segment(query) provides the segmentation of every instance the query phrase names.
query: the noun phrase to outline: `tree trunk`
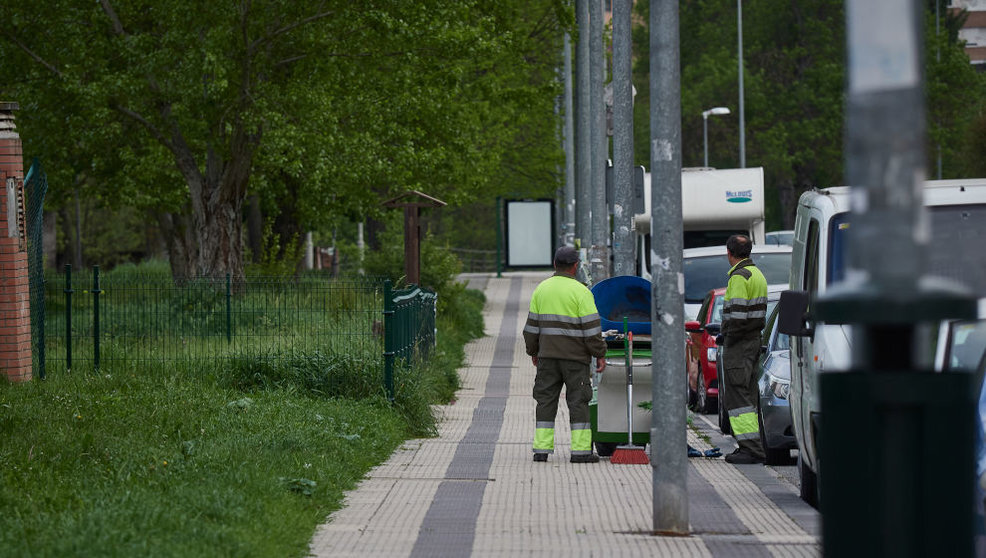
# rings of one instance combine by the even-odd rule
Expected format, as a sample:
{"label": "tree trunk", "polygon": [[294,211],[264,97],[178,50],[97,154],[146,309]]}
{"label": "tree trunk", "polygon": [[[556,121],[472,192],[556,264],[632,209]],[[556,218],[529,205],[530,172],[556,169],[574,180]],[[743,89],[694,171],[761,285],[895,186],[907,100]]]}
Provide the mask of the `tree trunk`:
{"label": "tree trunk", "polygon": [[156,215],[164,237],[173,278],[180,281],[190,278],[192,274],[192,262],[195,257],[195,245],[188,224],[188,218],[183,215],[164,212]]}
{"label": "tree trunk", "polygon": [[247,218],[247,230],[248,246],[251,252],[251,262],[255,264],[261,263],[263,255],[263,216],[258,195],[255,194],[250,196]]}
{"label": "tree trunk", "polygon": [[45,211],[43,214],[42,234],[43,252],[43,266],[48,269],[55,268],[57,265],[56,257],[57,259],[57,232],[56,225],[58,214],[51,211]]}

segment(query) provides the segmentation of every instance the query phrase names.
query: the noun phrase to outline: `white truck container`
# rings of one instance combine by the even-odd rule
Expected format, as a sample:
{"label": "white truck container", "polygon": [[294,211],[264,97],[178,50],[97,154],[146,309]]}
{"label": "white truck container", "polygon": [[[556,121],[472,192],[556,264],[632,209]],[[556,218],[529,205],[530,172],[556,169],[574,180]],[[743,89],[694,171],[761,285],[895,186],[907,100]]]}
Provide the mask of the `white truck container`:
{"label": "white truck container", "polygon": [[[789,400],[794,433],[798,443],[801,497],[808,502],[816,505],[818,494],[817,474],[821,463],[816,441],[821,409],[818,378],[820,374],[846,371],[851,363],[851,326],[822,323],[812,318],[810,308],[798,308],[782,299],[780,314],[792,316],[795,323],[805,317],[805,331],[780,330],[791,335],[791,379]],[[986,252],[982,249],[986,236],[986,179],[926,181],[924,189],[924,205],[928,209],[931,237],[928,245],[926,266],[929,272],[965,284],[979,297],[986,297]],[[804,293],[808,300],[814,300],[845,277],[847,266],[845,247],[853,216],[849,213],[851,190],[847,186],[807,191],[799,199],[794,234],[790,289]],[[886,238],[887,243],[895,242],[893,238]]]}
{"label": "white truck container", "polygon": [[[737,169],[682,168],[682,202],[683,248],[725,245],[727,239],[734,234],[745,234],[750,236],[755,244],[763,245],[765,241],[763,167]],[[652,197],[651,192],[651,173],[646,173],[644,177],[644,190],[645,212],[634,216],[636,235],[636,258],[639,275],[650,280],[650,242]]]}

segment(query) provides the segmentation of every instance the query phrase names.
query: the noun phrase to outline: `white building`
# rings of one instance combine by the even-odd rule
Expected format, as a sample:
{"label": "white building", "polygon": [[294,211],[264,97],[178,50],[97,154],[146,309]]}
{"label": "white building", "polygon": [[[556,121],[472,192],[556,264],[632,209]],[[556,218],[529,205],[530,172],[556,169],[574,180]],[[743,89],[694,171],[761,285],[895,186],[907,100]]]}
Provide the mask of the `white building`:
{"label": "white building", "polygon": [[951,13],[956,13],[964,9],[968,12],[968,16],[963,27],[959,32],[959,38],[966,42],[966,52],[972,64],[976,65],[980,71],[986,71],[986,0],[950,0],[948,7]]}

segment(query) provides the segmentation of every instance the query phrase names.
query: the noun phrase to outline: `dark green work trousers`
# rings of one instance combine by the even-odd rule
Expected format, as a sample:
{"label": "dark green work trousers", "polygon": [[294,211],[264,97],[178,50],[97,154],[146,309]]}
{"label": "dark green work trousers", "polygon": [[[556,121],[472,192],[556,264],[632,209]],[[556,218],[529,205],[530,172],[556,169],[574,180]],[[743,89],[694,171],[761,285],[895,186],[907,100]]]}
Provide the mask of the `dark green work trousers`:
{"label": "dark green work trousers", "polygon": [[761,443],[757,407],[759,397],[758,380],[754,373],[760,352],[760,336],[754,336],[732,339],[727,336],[727,343],[723,349],[723,369],[725,388],[724,407],[727,411],[732,432],[740,448],[760,458],[764,458],[764,451]]}
{"label": "dark green work trousers", "polygon": [[572,455],[586,454],[591,453],[591,437],[589,403],[592,397],[592,391],[589,363],[551,358],[539,358],[533,392],[533,396],[536,401],[536,427],[534,449],[535,453],[552,451],[554,446],[554,425],[562,386],[565,386],[572,433]]}

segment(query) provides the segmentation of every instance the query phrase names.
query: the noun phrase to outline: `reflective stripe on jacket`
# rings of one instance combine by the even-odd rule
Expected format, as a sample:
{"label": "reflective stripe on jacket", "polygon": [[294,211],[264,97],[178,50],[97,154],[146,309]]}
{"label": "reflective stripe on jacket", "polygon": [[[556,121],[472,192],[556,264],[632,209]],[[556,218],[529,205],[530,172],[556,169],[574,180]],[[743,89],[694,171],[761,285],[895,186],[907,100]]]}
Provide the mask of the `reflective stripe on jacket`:
{"label": "reflective stripe on jacket", "polygon": [[606,345],[601,335],[601,323],[592,293],[572,276],[558,273],[537,285],[531,299],[528,318],[523,333],[527,354],[532,356],[589,362],[592,357],[605,357]]}
{"label": "reflective stripe on jacket", "polygon": [[727,288],[724,298],[722,325],[721,331],[725,335],[728,344],[730,336],[735,337],[758,336],[765,325],[767,302],[767,283],[762,273],[754,264],[751,259],[747,258],[737,263],[730,271]]}

